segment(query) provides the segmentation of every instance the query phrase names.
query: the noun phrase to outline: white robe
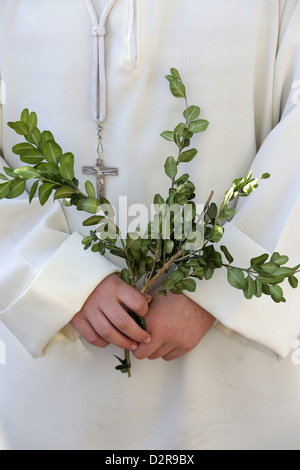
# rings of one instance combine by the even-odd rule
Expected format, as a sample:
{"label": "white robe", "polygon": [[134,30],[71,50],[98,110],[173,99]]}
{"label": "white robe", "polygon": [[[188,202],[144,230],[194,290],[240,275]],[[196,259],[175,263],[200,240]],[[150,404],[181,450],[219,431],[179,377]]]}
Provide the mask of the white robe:
{"label": "white robe", "polygon": [[[300,413],[300,373],[296,340],[300,334],[299,291],[285,286],[286,304],[275,305],[269,298],[245,300],[242,294],[228,285],[225,270],[220,270],[210,282],[202,281],[191,298],[208,310],[225,326],[226,335],[213,328],[193,352],[174,362],[134,360],[132,380],[114,371],[116,348],[96,349],[77,336],[69,322],[99,282],[118,268],[115,261],[82,250],[82,214],[51,201],[42,209],[36,199],[30,207],[26,199],[0,201],[0,313],[0,344],[5,347],[5,365],[0,363],[0,449],[299,449]],[[165,77],[171,67],[179,68],[188,90],[189,103],[201,105],[202,117],[210,121],[209,130],[195,139],[200,155],[188,166],[197,188],[197,202],[204,203],[213,188],[218,203],[234,178],[245,175],[252,167],[256,176],[269,171],[272,176],[255,194],[239,203],[236,218],[226,225],[224,241],[239,264],[248,263],[251,257],[267,252],[279,251],[290,256],[292,266],[299,263],[298,233],[300,225],[299,189],[300,159],[300,2],[296,0],[135,0],[118,0],[109,17],[107,43],[108,113],[104,128],[105,163],[119,168],[120,177],[106,177],[106,195],[116,207],[119,195],[128,195],[128,205],[138,202],[150,206],[154,193],[165,193],[168,183],[163,171],[164,160],[174,148],[158,136],[163,130],[171,129],[179,122],[184,103],[170,95]],[[0,60],[2,112],[0,143],[3,164],[16,167],[20,162],[10,149],[19,139],[5,123],[18,120],[21,110],[26,107],[38,113],[40,129],[50,129],[64,150],[76,155],[76,174],[83,186],[82,165],[94,165],[96,145],[95,125],[90,116],[91,23],[83,0],[0,0]],[[94,2],[100,12],[106,2],[99,0]]]}

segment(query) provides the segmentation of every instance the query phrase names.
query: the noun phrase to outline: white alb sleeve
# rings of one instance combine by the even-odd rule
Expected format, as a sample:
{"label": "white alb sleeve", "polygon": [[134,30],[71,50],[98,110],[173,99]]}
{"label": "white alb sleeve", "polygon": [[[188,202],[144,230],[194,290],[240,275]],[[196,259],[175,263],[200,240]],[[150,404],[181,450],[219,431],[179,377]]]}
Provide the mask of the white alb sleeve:
{"label": "white alb sleeve", "polygon": [[[114,265],[105,258],[83,249],[82,236],[77,233],[70,234],[65,216],[60,204],[49,201],[43,208],[36,198],[30,206],[27,199],[19,198],[11,200],[1,200],[0,209],[0,319],[34,357],[38,357],[42,355],[46,346],[59,333],[60,339],[63,335],[70,340],[79,336],[69,323],[99,283],[111,273],[119,272],[119,268]],[[5,162],[0,156],[0,171]]]}

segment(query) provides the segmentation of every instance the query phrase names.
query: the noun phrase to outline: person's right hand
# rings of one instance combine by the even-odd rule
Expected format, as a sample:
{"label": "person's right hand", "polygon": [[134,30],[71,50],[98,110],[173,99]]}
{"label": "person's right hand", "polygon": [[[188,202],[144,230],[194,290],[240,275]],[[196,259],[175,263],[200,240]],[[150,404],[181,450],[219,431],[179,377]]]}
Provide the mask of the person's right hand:
{"label": "person's right hand", "polygon": [[112,344],[124,349],[135,351],[139,343],[150,344],[151,340],[151,336],[136,324],[123,307],[122,304],[142,318],[148,314],[148,305],[146,300],[137,290],[126,283],[116,274],[112,274],[102,281],[96,288],[87,300],[80,311],[75,315],[71,321],[72,326],[78,331],[83,338],[93,345],[102,348]]}

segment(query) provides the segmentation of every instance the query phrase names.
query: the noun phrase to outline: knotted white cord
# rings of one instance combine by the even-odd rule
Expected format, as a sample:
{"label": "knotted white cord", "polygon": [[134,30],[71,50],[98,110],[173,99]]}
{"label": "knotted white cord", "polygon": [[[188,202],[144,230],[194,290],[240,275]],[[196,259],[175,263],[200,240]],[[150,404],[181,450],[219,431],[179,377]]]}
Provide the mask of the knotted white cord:
{"label": "knotted white cord", "polygon": [[93,48],[92,79],[92,103],[91,107],[93,119],[97,122],[99,127],[105,121],[107,112],[107,89],[106,74],[105,49],[106,23],[109,15],[117,0],[109,0],[106,5],[102,13],[99,22],[97,14],[91,0],[84,0],[86,6],[89,12],[91,18],[92,24]]}

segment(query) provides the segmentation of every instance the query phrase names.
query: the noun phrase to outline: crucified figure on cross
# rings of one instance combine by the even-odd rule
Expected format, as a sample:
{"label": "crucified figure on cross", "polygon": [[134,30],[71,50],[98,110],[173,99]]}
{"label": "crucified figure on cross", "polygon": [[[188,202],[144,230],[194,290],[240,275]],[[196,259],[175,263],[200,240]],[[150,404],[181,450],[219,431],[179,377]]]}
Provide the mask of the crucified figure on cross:
{"label": "crucified figure on cross", "polygon": [[83,174],[90,175],[96,175],[96,179],[97,197],[100,200],[103,196],[104,198],[104,177],[107,176],[118,176],[119,173],[118,168],[110,167],[105,167],[105,165],[102,159],[98,158],[94,167],[83,167]]}
{"label": "crucified figure on cross", "polygon": [[118,176],[119,172],[118,168],[112,167],[106,167],[103,160],[102,130],[101,122],[97,121],[97,142],[98,140],[97,151],[98,156],[95,167],[86,167],[88,166],[83,167],[83,174],[90,175],[96,175],[96,179],[97,197],[100,200],[104,195],[104,176]]}

